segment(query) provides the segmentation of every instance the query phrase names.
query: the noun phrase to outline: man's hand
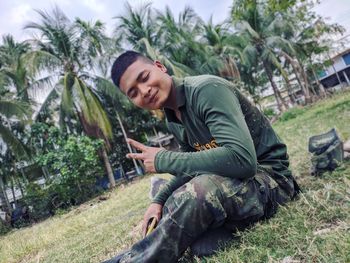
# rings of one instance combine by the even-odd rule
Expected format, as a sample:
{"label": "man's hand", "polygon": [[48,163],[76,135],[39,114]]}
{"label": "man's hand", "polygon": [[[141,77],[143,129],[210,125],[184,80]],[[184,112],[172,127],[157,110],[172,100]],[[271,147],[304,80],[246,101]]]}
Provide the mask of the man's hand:
{"label": "man's hand", "polygon": [[143,161],[146,171],[152,173],[156,172],[154,163],[156,154],[161,150],[162,150],[162,148],[145,146],[145,145],[132,139],[127,138],[127,142],[138,150],[142,152],[140,153],[130,153],[125,156],[128,158],[130,158]]}
{"label": "man's hand", "polygon": [[151,218],[155,217],[157,221],[157,224],[160,220],[162,215],[162,205],[154,203],[152,203],[148,208],[144,215],[144,217],[142,227],[142,233],[143,237],[145,237],[147,229],[148,224]]}

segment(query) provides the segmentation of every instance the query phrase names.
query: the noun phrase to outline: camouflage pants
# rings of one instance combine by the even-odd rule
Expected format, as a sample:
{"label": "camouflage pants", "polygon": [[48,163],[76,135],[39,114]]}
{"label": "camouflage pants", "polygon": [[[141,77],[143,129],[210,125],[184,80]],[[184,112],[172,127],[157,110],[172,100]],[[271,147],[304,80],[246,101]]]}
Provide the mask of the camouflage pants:
{"label": "camouflage pants", "polygon": [[137,243],[133,245],[127,258],[124,259],[120,262],[176,262],[187,248],[202,234],[208,230],[224,226],[231,230],[238,229],[243,229],[261,219],[270,217],[275,213],[278,205],[286,202],[291,199],[280,189],[275,181],[264,171],[259,171],[254,178],[246,180],[234,179],[211,174],[205,174],[195,177],[175,191],[168,199],[163,208],[163,216],[156,229],[149,235]]}

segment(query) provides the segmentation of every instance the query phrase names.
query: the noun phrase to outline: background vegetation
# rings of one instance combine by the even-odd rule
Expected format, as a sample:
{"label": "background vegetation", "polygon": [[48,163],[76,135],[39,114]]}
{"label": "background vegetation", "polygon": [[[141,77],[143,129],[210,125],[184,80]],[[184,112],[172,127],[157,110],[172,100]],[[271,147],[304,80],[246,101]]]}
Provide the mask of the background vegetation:
{"label": "background vegetation", "polygon": [[[224,248],[215,256],[195,261],[200,262],[339,262],[350,262],[350,237],[349,233],[350,219],[350,197],[348,192],[350,185],[350,163],[346,162],[334,172],[325,174],[321,177],[313,177],[309,175],[310,159],[307,148],[307,139],[310,135],[323,132],[335,126],[342,139],[350,137],[350,125],[347,120],[350,113],[350,93],[346,92],[309,107],[307,111],[290,120],[275,123],[276,129],[288,146],[292,169],[304,191],[297,200],[280,209],[272,219],[259,223],[249,230],[235,234],[238,239]],[[0,262],[100,262],[127,248],[133,243],[141,238],[140,231],[143,214],[149,204],[148,193],[150,185],[150,175],[109,192],[103,196],[92,200],[65,213],[61,214],[29,227],[13,231],[0,238]],[[161,175],[166,179],[171,175]],[[182,262],[190,262],[187,258]]]}
{"label": "background vegetation", "polygon": [[[313,12],[312,7],[318,3],[312,0],[279,1],[275,0],[235,0],[224,22],[215,25],[211,19],[204,21],[192,8],[187,7],[175,18],[170,9],[156,10],[148,3],[133,9],[128,3],[124,8],[124,15],[115,17],[116,25],[113,36],[107,36],[103,21],[84,21],[79,18],[70,19],[57,6],[51,10],[37,10],[37,19],[27,24],[24,29],[35,31],[35,37],[19,42],[10,35],[3,35],[0,46],[0,197],[2,208],[9,217],[24,207],[30,207],[30,214],[15,224],[9,219],[0,222],[0,232],[5,233],[16,227],[30,225],[56,213],[63,214],[67,226],[60,225],[54,230],[43,226],[53,224],[64,224],[59,216],[22,231],[49,231],[51,237],[38,234],[30,234],[32,241],[21,244],[26,232],[15,232],[1,239],[5,241],[0,256],[5,257],[4,262],[23,260],[43,257],[46,261],[66,259],[67,253],[78,253],[77,261],[92,257],[92,261],[103,258],[114,253],[119,241],[128,245],[137,238],[124,239],[124,235],[138,219],[148,201],[132,202],[144,195],[148,184],[148,177],[136,184],[109,193],[113,199],[99,203],[95,199],[91,207],[106,207],[105,216],[114,222],[105,224],[116,229],[105,236],[104,219],[95,215],[88,220],[74,213],[90,213],[87,205],[65,214],[64,209],[80,204],[102,193],[96,182],[103,176],[108,177],[110,189],[115,186],[114,171],[121,167],[126,171],[134,168],[134,164],[124,158],[128,150],[121,130],[124,126],[128,136],[146,143],[146,135],[153,135],[155,130],[165,131],[160,112],[149,113],[135,107],[119,93],[110,80],[109,71],[114,58],[127,49],[132,48],[162,62],[169,70],[170,74],[180,77],[198,74],[214,74],[231,81],[271,118],[282,113],[276,127],[290,146],[292,165],[304,187],[312,189],[307,172],[307,153],[303,150],[309,136],[335,126],[344,138],[349,138],[347,122],[349,94],[331,99],[329,94],[318,81],[317,74],[329,61],[321,59],[329,50],[333,37],[345,31],[340,25],[327,23]],[[277,109],[265,109],[260,104],[262,91],[271,87]],[[62,252],[64,247],[57,245],[57,253],[52,250],[52,245],[68,237],[70,233],[72,252]],[[92,239],[80,235],[79,231],[89,231],[93,229],[92,224],[101,229],[90,234]],[[17,244],[11,248],[9,238],[13,235],[18,237]],[[111,201],[121,199],[135,190],[134,196],[122,202]],[[120,220],[114,221],[114,211],[123,211]],[[322,99],[326,100],[314,106],[315,102]],[[335,194],[329,193],[328,202]],[[296,96],[295,89],[300,90],[300,95]],[[17,201],[19,191],[23,198]],[[80,238],[89,243],[81,244]],[[119,223],[127,220],[127,226]],[[122,235],[117,243],[116,235]],[[280,255],[271,252],[273,257]]]}

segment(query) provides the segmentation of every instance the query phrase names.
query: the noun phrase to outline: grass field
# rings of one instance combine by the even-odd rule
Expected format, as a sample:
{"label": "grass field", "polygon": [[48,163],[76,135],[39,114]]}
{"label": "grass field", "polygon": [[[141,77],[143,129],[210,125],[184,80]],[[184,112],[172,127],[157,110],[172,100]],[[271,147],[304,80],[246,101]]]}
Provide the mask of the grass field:
{"label": "grass field", "polygon": [[[288,145],[292,169],[304,191],[297,200],[280,209],[272,219],[259,223],[249,230],[237,234],[238,239],[223,249],[215,256],[202,259],[194,259],[194,262],[280,262],[286,263],[307,262],[350,262],[350,162],[346,162],[334,172],[325,174],[320,179],[309,176],[310,161],[307,150],[308,138],[312,135],[323,132],[335,127],[342,139],[350,139],[350,92],[338,94],[334,97],[305,108],[292,110],[294,118],[278,122],[274,125],[279,134]],[[140,222],[149,203],[148,195],[150,180],[150,175],[124,186],[119,187],[105,195],[107,200],[96,199],[77,207],[66,213],[29,227],[13,231],[0,238],[0,262],[99,262],[125,249],[140,238]]]}

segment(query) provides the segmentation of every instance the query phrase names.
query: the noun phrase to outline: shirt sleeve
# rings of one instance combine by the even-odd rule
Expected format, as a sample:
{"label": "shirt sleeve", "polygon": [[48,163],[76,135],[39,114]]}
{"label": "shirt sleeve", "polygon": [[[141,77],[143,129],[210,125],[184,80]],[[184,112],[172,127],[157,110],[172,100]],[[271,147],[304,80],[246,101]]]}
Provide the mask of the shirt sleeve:
{"label": "shirt sleeve", "polygon": [[257,167],[256,155],[254,145],[247,126],[238,100],[235,93],[229,87],[230,83],[219,79],[209,83],[195,90],[192,100],[192,106],[194,111],[205,124],[208,128],[212,136],[216,141],[219,147],[197,152],[175,152],[164,150],[157,153],[155,160],[155,167],[157,172],[165,172],[180,176],[183,174],[193,174],[212,173],[227,177],[238,178],[248,178],[255,175]]}
{"label": "shirt sleeve", "polygon": [[181,186],[188,182],[189,181],[194,177],[192,176],[183,174],[180,176],[175,176],[158,192],[154,198],[153,197],[152,203],[156,203],[162,205],[164,205],[166,201],[173,192]]}
{"label": "shirt sleeve", "polygon": [[[154,198],[153,197],[152,203],[156,203],[162,205],[164,205],[166,201],[173,192],[178,188],[192,179],[194,176],[182,174],[181,176],[175,176],[158,192]],[[169,130],[172,131],[178,144],[180,145],[180,151],[183,152],[193,152],[194,150],[188,143],[187,139],[186,134],[183,128],[178,125],[168,125]]]}

